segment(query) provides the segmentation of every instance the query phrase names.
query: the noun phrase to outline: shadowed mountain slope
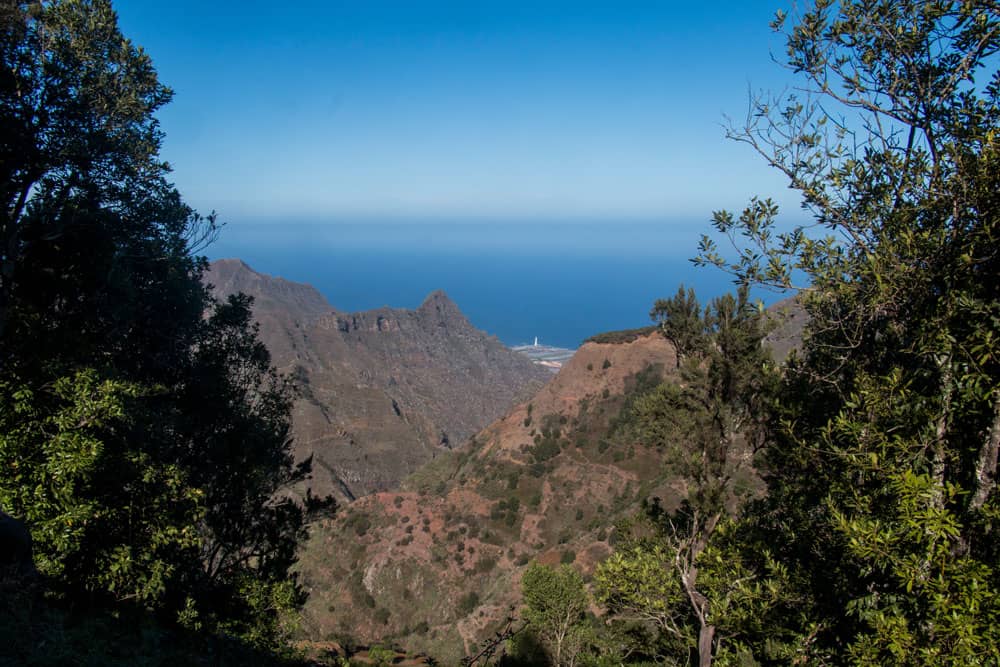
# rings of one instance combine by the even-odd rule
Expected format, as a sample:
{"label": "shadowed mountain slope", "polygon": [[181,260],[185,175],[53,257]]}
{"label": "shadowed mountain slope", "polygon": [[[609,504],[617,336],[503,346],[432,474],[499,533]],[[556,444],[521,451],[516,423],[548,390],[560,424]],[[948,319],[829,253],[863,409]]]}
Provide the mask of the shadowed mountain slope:
{"label": "shadowed mountain slope", "polygon": [[239,259],[214,261],[205,277],[218,298],[240,291],[254,297],[254,315],[274,364],[294,381],[298,394],[293,410],[293,434],[297,457],[314,456],[312,488],[316,494],[332,493],[349,500],[362,495],[395,487],[400,479],[440,453],[454,447],[538,389],[552,375],[473,326],[444,292],[433,292],[416,311],[385,308],[354,314],[335,310],[313,287],[256,272]]}

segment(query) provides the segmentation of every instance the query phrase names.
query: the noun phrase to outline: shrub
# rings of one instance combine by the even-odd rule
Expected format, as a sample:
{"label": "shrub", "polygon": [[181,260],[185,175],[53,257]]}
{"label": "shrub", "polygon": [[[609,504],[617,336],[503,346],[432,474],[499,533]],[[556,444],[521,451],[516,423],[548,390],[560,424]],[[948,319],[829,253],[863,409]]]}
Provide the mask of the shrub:
{"label": "shrub", "polygon": [[519,472],[510,472],[507,477],[507,486],[508,490],[515,490],[517,487],[519,482],[520,474]]}
{"label": "shrub", "polygon": [[476,572],[483,574],[487,573],[493,570],[497,563],[496,559],[484,556],[476,563]]}
{"label": "shrub", "polygon": [[461,615],[468,615],[479,605],[480,601],[478,594],[474,591],[472,591],[460,598],[458,605],[458,609]]}
{"label": "shrub", "polygon": [[584,342],[592,342],[602,344],[620,344],[632,342],[641,337],[649,335],[656,332],[658,327],[654,325],[648,327],[616,331],[598,334],[589,338]]}
{"label": "shrub", "polygon": [[370,518],[366,515],[358,513],[353,515],[348,519],[347,524],[355,533],[359,537],[364,536],[368,531],[371,526]]}
{"label": "shrub", "polygon": [[551,437],[551,434],[547,434],[547,436],[540,440],[531,451],[531,453],[536,462],[540,463],[548,460],[559,454],[561,450],[559,442],[555,437]]}

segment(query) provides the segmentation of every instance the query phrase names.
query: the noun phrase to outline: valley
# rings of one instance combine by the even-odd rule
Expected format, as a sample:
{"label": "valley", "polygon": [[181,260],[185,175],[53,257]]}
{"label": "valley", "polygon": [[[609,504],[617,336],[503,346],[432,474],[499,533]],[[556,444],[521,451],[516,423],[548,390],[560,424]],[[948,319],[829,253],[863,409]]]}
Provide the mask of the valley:
{"label": "valley", "polygon": [[[386,309],[352,314],[335,311],[312,287],[261,274],[236,259],[214,262],[206,279],[220,298],[241,291],[254,297],[254,317],[279,369],[290,376],[298,390],[292,417],[296,456],[314,458],[313,493],[335,492],[344,503],[337,516],[313,525],[296,570],[309,597],[301,617],[303,646],[396,646],[454,664],[521,607],[521,578],[529,563],[569,564],[587,576],[612,553],[619,522],[630,520],[654,496],[670,510],[685,496],[686,483],[665,465],[663,446],[650,446],[632,429],[630,407],[665,382],[679,383],[676,348],[654,327],[595,335],[574,353],[537,344],[509,350],[473,328],[446,295],[436,291],[415,311]],[[800,343],[802,326],[801,308],[792,299],[776,306],[768,344],[782,358]]]}
{"label": "valley", "polygon": [[539,393],[478,433],[469,444],[434,460],[403,480],[400,489],[363,497],[344,509],[340,516],[317,527],[302,553],[299,569],[310,595],[303,617],[310,636],[371,644],[387,643],[429,653],[452,665],[520,605],[520,576],[531,560],[549,564],[570,563],[587,574],[611,552],[616,521],[632,515],[650,494],[672,500],[678,492],[663,475],[659,452],[630,440],[627,426],[618,419],[630,402],[659,383],[675,365],[673,348],[657,334],[617,344],[587,343]]}

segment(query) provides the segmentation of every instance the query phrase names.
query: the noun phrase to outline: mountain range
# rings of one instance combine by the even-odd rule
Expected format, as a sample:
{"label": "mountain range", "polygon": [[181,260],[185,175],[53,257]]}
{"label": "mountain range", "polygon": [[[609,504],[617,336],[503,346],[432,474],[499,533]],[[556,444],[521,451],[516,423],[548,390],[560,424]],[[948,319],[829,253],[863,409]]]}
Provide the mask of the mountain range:
{"label": "mountain range", "polygon": [[[635,515],[645,500],[658,496],[669,509],[683,496],[684,482],[667,474],[661,451],[642,443],[628,427],[629,406],[663,382],[678,382],[675,348],[654,327],[599,335],[586,342],[555,375],[474,328],[443,292],[433,292],[416,311],[384,309],[351,314],[334,310],[314,288],[257,273],[238,260],[214,262],[207,277],[219,297],[240,291],[255,297],[254,313],[276,365],[293,378],[299,393],[292,418],[298,456],[314,455],[314,491],[336,493],[349,502],[336,517],[316,524],[300,555],[299,578],[310,594],[302,616],[303,636],[314,646],[328,647],[354,643],[403,646],[455,664],[519,607],[521,575],[529,562],[570,563],[587,575],[612,551],[617,523]],[[772,308],[776,324],[766,341],[777,359],[784,359],[800,344],[805,315],[796,300],[788,299]]]}
{"label": "mountain range", "polygon": [[432,292],[416,310],[384,308],[357,313],[339,312],[313,287],[256,272],[239,259],[213,261],[204,278],[218,299],[239,292],[253,296],[253,314],[276,368],[292,379],[296,394],[292,414],[294,449],[297,459],[313,456],[312,492],[321,495],[332,493],[343,501],[392,488],[426,462],[466,441],[469,437],[539,389],[552,373],[504,346],[499,340],[475,328],[444,292]]}

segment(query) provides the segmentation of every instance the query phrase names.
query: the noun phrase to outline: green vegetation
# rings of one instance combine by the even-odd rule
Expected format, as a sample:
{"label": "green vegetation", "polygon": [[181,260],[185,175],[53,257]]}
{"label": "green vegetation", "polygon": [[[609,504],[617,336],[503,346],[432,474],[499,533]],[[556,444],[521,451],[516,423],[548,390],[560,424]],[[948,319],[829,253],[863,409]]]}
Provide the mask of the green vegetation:
{"label": "green vegetation", "polygon": [[700,305],[692,288],[685,289],[681,284],[676,295],[670,299],[658,299],[650,313],[650,318],[659,322],[658,330],[675,346],[678,366],[679,368],[683,359],[695,353],[705,351],[704,324]]}
{"label": "green vegetation", "polygon": [[[776,385],[752,338],[738,332],[753,318],[743,292],[725,308],[703,314],[690,290],[657,304],[652,314],[678,349],[682,385],[663,388],[635,404],[645,440],[671,448],[680,430],[696,434],[678,472],[688,481],[688,498],[675,509],[653,501],[596,574],[597,592],[614,618],[646,628],[639,653],[670,658],[695,654],[698,664],[991,664],[997,661],[1000,576],[996,477],[1000,435],[1000,363],[994,342],[1000,335],[997,263],[1000,87],[995,58],[1000,51],[1000,17],[993,2],[830,2],[819,0],[787,31],[788,66],[805,77],[813,96],[755,100],[746,126],[732,131],[787,175],[828,237],[811,237],[811,228],[776,229],[777,206],[757,198],[738,216],[716,212],[715,227],[736,249],[730,259],[706,236],[697,262],[727,269],[742,283],[790,287],[800,277],[808,281],[800,299],[809,317],[802,354],[791,358]],[[751,476],[738,483],[741,461],[754,452],[766,489],[753,500]],[[733,325],[702,326],[725,311],[737,315]]]}
{"label": "green vegetation", "polygon": [[[746,287],[735,297],[728,295],[715,299],[703,312],[692,292],[679,291],[675,298],[659,304],[668,312],[685,312],[686,351],[680,371],[681,383],[665,383],[634,402],[632,427],[640,441],[664,450],[667,465],[676,477],[687,481],[688,491],[679,508],[668,516],[656,503],[650,511],[659,529],[656,550],[669,554],[669,559],[653,558],[676,571],[680,593],[672,602],[688,608],[671,610],[672,615],[688,615],[697,621],[697,640],[688,648],[703,655],[719,652],[722,640],[715,638],[723,609],[731,605],[735,592],[725,585],[711,591],[728,573],[711,574],[701,553],[713,542],[714,534],[729,509],[746,501],[738,492],[749,492],[750,487],[736,485],[746,472],[753,449],[762,443],[777,374],[762,344],[764,316],[748,302]],[[640,576],[651,567],[644,549],[636,549],[629,558],[619,552],[611,564],[627,583]],[[601,574],[607,590],[606,600],[628,595],[614,589],[614,577],[605,569]],[[689,314],[699,314],[697,321]]]}
{"label": "green vegetation", "polygon": [[571,566],[563,564],[557,570],[533,562],[525,572],[522,582],[523,595],[525,604],[524,617],[532,631],[546,648],[552,664],[558,667],[574,664],[576,657],[584,647],[586,622],[585,615],[588,599],[582,578]]}
{"label": "green vegetation", "polygon": [[[493,577],[505,555],[521,566],[543,549],[559,568],[532,563],[522,577],[525,632],[504,637],[519,664],[993,664],[1000,661],[1000,498],[995,487],[1000,447],[1000,78],[1000,17],[993,2],[817,1],[787,28],[787,63],[812,92],[754,101],[745,126],[731,131],[786,175],[818,225],[782,231],[773,202],[754,198],[742,213],[716,212],[715,229],[734,246],[725,252],[706,236],[696,262],[734,273],[741,289],[703,307],[689,288],[653,305],[654,328],[598,335],[591,342],[622,343],[658,331],[675,345],[678,363],[667,383],[655,366],[629,379],[624,394],[581,401],[579,416],[526,414],[534,441],[504,460],[477,458],[478,448],[443,455],[407,482],[429,502],[447,504],[454,486],[481,484],[488,520],[469,507],[425,516],[401,529],[396,545],[430,544],[432,562],[405,561],[363,577],[356,565],[407,503],[395,495],[391,515],[354,513],[341,523],[344,586],[323,601],[329,612],[348,600],[386,632],[407,628],[430,641],[455,617],[486,613],[510,578]],[[206,264],[196,254],[219,231],[215,219],[194,213],[167,180],[154,113],[171,98],[145,54],[122,36],[106,0],[52,0],[3,6],[0,101],[5,147],[0,225],[0,508],[24,520],[33,534],[39,581],[0,577],[0,643],[18,664],[269,663],[293,660],[287,641],[304,593],[290,572],[310,514],[331,508],[309,497],[303,507],[281,492],[309,472],[291,461],[287,438],[290,393],[257,338],[245,296],[215,303],[200,282]],[[764,352],[765,316],[748,300],[751,285],[790,288],[801,278],[808,322],[803,349],[779,369]],[[429,591],[438,573],[429,562],[462,576],[453,609],[440,609]],[[593,593],[607,615],[598,622],[587,614],[593,600],[575,563],[585,565],[609,545],[616,549],[594,572]],[[561,473],[561,463],[608,472],[596,481]],[[633,514],[641,498],[644,510],[609,533],[601,521]],[[374,664],[395,661],[397,652],[375,647],[367,655]],[[523,543],[508,542],[542,505]]]}
{"label": "green vegetation", "polygon": [[475,591],[471,591],[463,596],[459,601],[457,609],[460,615],[467,615],[473,611],[480,603],[479,595]]}
{"label": "green vegetation", "polygon": [[[2,10],[0,109],[4,131],[0,292],[0,507],[29,525],[44,587],[16,593],[41,613],[24,617],[26,637],[47,626],[71,638],[76,632],[116,633],[125,628],[166,635],[186,631],[223,646],[244,644],[248,650],[279,651],[303,594],[289,571],[305,529],[306,512],[330,507],[307,498],[308,508],[275,493],[307,476],[309,465],[293,466],[288,443],[290,394],[285,380],[276,374],[251,322],[249,298],[236,296],[223,303],[212,301],[200,279],[206,262],[195,254],[219,231],[214,216],[201,217],[182,202],[158,153],[162,136],[153,114],[171,98],[146,55],[121,34],[108,1],[7,2]],[[57,660],[57,642],[24,644],[20,661]],[[120,641],[106,634],[112,653]],[[87,652],[102,644],[98,635]]]}
{"label": "green vegetation", "polygon": [[[584,341],[585,343],[612,344],[623,344],[631,342],[654,333],[658,330],[656,326],[647,327],[609,332],[599,334],[592,336]],[[592,366],[587,369],[592,370]]]}

